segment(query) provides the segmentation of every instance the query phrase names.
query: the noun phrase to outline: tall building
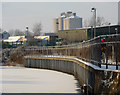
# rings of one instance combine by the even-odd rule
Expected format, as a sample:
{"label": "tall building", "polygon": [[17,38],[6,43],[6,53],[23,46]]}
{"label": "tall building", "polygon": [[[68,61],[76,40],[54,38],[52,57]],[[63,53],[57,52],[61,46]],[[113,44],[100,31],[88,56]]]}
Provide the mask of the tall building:
{"label": "tall building", "polygon": [[56,32],[57,32],[58,28],[58,18],[54,18],[56,19],[53,19],[53,31]]}
{"label": "tall building", "polygon": [[64,19],[64,30],[76,29],[77,28],[82,28],[82,18],[79,17],[75,15],[68,17]]}
{"label": "tall building", "polygon": [[120,0],[118,3],[118,23],[120,26]]}
{"label": "tall building", "polygon": [[61,13],[61,16],[57,18],[53,19],[53,31],[56,32],[59,30],[70,30],[71,29],[82,28],[82,18],[81,18],[77,16],[76,17],[76,13],[72,13],[72,11],[67,11],[69,12],[65,12]]}
{"label": "tall building", "polygon": [[63,21],[65,17],[62,17],[58,18],[58,30],[63,30],[64,27],[63,22]]}

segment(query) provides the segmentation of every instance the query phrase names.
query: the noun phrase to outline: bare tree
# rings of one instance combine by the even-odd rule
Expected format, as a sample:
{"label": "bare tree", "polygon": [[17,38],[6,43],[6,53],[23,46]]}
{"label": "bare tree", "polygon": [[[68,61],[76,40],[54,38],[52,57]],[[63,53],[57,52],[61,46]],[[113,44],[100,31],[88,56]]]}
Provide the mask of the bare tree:
{"label": "bare tree", "polygon": [[0,27],[0,32],[1,34],[2,30]]}
{"label": "bare tree", "polygon": [[14,36],[23,36],[24,35],[23,31],[22,31],[18,29],[16,29],[15,32]]}
{"label": "bare tree", "polygon": [[15,32],[14,29],[12,29],[8,31],[10,35],[10,36],[14,36]]}
{"label": "bare tree", "polygon": [[84,27],[89,27],[94,26],[94,20],[93,19],[95,18],[91,17],[90,19],[85,19],[84,22]]}
{"label": "bare tree", "polygon": [[[109,22],[105,21],[104,17],[98,16],[96,22],[96,26],[102,26],[104,23],[104,25],[108,25],[108,23]],[[94,26],[94,20],[93,19],[95,18],[92,17],[89,19],[84,20],[84,27],[89,27]]]}
{"label": "bare tree", "polygon": [[89,26],[88,23],[89,22],[88,19],[85,19],[84,21],[84,25],[82,26],[87,27]]}
{"label": "bare tree", "polygon": [[12,29],[8,31],[11,37],[12,36],[23,36],[24,34],[24,32],[18,29],[14,29],[16,30]]}
{"label": "bare tree", "polygon": [[0,33],[3,33],[4,29],[0,27]]}
{"label": "bare tree", "polygon": [[[0,39],[2,39],[2,28],[0,28]],[[0,45],[1,47],[1,42]]]}
{"label": "bare tree", "polygon": [[33,27],[34,36],[40,36],[42,28],[42,27],[41,23],[36,23]]}
{"label": "bare tree", "polygon": [[102,17],[98,16],[97,18],[96,25],[99,26],[100,26],[105,22],[104,17]]}

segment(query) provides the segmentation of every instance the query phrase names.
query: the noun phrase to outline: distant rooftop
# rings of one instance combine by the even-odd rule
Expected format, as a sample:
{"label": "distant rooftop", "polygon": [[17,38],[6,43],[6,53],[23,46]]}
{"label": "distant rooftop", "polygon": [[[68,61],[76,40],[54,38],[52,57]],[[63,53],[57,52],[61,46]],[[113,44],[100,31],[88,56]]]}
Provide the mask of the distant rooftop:
{"label": "distant rooftop", "polygon": [[66,11],[68,12],[63,12],[61,13],[61,17],[64,18],[70,17],[72,18],[79,17],[75,15],[77,14],[75,13],[74,13],[70,10]]}
{"label": "distant rooftop", "polygon": [[46,33],[43,35],[48,36],[58,36],[57,33]]}

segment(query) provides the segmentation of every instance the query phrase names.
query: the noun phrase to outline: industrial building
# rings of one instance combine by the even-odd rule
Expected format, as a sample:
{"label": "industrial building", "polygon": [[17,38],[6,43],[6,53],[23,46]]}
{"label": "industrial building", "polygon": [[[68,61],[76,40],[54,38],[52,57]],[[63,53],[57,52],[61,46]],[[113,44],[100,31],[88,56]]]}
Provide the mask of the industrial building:
{"label": "industrial building", "polygon": [[120,25],[110,25],[108,26],[99,26],[95,28],[96,30],[96,36],[94,36],[94,28],[93,27],[83,28],[78,29],[64,30],[59,30],[58,33],[58,37],[62,39],[63,39],[69,43],[80,42],[86,41],[91,39],[95,37],[97,37],[103,35],[110,35],[114,34],[112,35],[116,34],[120,34]]}
{"label": "industrial building", "polygon": [[67,11],[69,12],[65,12],[61,13],[61,16],[53,19],[53,32],[57,32],[59,30],[67,30],[79,28],[82,28],[82,18],[81,18],[75,15],[77,14],[72,12],[73,11]]}

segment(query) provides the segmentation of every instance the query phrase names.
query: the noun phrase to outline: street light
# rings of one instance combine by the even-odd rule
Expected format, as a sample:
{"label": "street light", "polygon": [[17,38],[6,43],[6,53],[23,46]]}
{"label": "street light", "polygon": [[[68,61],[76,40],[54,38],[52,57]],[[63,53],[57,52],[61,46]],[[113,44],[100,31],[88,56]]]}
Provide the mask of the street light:
{"label": "street light", "polygon": [[92,13],[93,11],[94,19],[94,39],[96,36],[96,8],[92,8],[91,11]]}
{"label": "street light", "polygon": [[94,38],[93,35],[93,26],[91,26],[91,39]]}
{"label": "street light", "polygon": [[26,26],[25,38],[27,39],[26,43],[26,47],[28,45],[29,41],[29,40],[28,37],[29,39],[28,35],[29,37],[28,30],[29,29],[28,26]]}
{"label": "street light", "polygon": [[[116,49],[115,54],[116,52],[116,70],[118,70],[118,55],[117,51],[118,53],[117,49],[118,51],[117,42],[115,45]],[[118,33],[118,28],[117,27],[115,28],[116,34],[119,34]],[[116,40],[115,38],[116,42],[119,41],[117,39],[117,35],[116,36]]]}
{"label": "street light", "polygon": [[57,28],[57,33],[59,29],[59,22],[58,21],[56,22]]}
{"label": "street light", "polygon": [[110,34],[110,24],[112,23],[107,24],[109,25],[109,36]]}
{"label": "street light", "polygon": [[118,30],[119,29],[115,28],[116,34],[118,34]]}

